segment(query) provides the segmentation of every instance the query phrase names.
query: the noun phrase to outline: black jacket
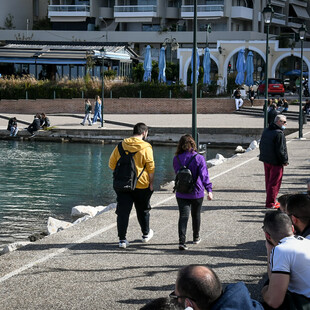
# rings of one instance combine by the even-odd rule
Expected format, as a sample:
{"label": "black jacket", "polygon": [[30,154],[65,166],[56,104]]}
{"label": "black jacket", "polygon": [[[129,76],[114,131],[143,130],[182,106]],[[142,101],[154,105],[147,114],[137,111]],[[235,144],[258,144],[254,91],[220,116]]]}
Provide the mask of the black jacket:
{"label": "black jacket", "polygon": [[273,108],[272,107],[268,113],[268,123],[269,125],[274,122],[275,117],[279,114],[278,113],[276,109]]}
{"label": "black jacket", "polygon": [[265,129],[262,135],[259,148],[260,148],[260,153],[259,160],[266,163],[273,165],[278,166],[288,163],[288,157],[285,136],[282,129],[277,125],[275,123],[271,123],[268,128]]}

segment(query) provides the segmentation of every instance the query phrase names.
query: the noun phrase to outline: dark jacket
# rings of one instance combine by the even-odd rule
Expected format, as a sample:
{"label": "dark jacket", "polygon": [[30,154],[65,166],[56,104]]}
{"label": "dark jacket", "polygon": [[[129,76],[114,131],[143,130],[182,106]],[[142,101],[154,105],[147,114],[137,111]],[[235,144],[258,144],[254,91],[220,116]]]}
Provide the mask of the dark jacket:
{"label": "dark jacket", "polygon": [[41,127],[50,127],[51,125],[50,126],[50,121],[48,117],[46,117],[41,120],[42,122],[41,123]]}
{"label": "dark jacket", "polygon": [[211,310],[253,310],[257,309],[258,310],[264,310],[263,306],[255,300],[251,299],[249,292],[247,288],[243,282],[239,282],[235,284],[229,284],[225,289],[222,296],[220,298],[212,307]]}
{"label": "dark jacket", "polygon": [[277,166],[281,166],[284,164],[288,163],[288,157],[285,136],[282,129],[277,125],[275,123],[271,123],[268,128],[265,129],[262,135],[259,148],[260,150],[259,160],[266,163]]}
{"label": "dark jacket", "polygon": [[279,114],[278,113],[276,109],[273,108],[272,107],[268,113],[268,123],[269,125],[274,122],[275,117]]}
{"label": "dark jacket", "polygon": [[32,123],[29,127],[30,127],[34,130],[32,131],[36,131],[40,129],[40,119],[38,118],[34,118],[33,122]]}
{"label": "dark jacket", "polygon": [[237,89],[236,91],[235,89],[234,96],[236,99],[240,99],[241,98],[241,94],[240,90]]}
{"label": "dark jacket", "polygon": [[12,118],[10,118],[8,124],[7,130],[10,131],[11,131],[11,128],[15,126],[17,126],[17,121],[16,121]]}

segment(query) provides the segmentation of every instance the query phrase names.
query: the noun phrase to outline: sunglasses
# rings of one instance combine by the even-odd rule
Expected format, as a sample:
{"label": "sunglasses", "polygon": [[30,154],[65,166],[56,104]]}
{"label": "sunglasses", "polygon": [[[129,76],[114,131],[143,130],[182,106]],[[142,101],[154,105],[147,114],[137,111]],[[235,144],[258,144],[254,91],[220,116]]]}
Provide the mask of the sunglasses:
{"label": "sunglasses", "polygon": [[176,295],[175,291],[173,291],[173,292],[169,294],[170,301],[175,304],[177,304],[177,300],[180,298],[181,299],[185,299],[187,298],[195,302],[196,302],[196,300],[190,297],[186,296],[180,296]]}

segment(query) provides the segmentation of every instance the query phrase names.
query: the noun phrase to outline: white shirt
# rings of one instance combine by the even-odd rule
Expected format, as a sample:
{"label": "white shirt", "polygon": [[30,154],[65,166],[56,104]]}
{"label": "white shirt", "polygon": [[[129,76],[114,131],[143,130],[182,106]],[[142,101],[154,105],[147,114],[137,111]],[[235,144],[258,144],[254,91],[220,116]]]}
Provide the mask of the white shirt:
{"label": "white shirt", "polygon": [[284,273],[290,275],[290,280],[288,290],[293,293],[297,293],[305,296],[310,298],[310,240],[304,238],[299,236],[292,236],[281,239],[279,243],[272,251],[270,257],[270,269],[272,273]]}

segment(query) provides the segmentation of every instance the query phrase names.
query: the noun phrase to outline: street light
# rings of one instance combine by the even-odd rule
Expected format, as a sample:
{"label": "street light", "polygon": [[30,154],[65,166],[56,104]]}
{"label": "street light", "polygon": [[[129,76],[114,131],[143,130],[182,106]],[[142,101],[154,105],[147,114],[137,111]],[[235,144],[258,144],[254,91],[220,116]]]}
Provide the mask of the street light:
{"label": "street light", "polygon": [[197,35],[197,0],[194,0],[194,18],[193,39],[193,73],[192,94],[192,136],[196,143],[197,147],[199,147],[198,144],[197,123],[197,72],[196,67],[197,69]]}
{"label": "street light", "polygon": [[166,48],[168,44],[170,47],[170,62],[172,62],[172,51],[174,51],[178,49],[179,45],[176,39],[171,37],[170,39],[168,38],[165,39],[163,43],[163,47],[165,47]]}
{"label": "street light", "polygon": [[267,26],[266,43],[266,48],[265,75],[265,94],[264,113],[264,129],[267,128],[268,124],[267,106],[268,102],[268,66],[269,46],[269,32],[270,24],[271,24],[274,11],[269,2],[262,12],[264,17],[264,21]]}
{"label": "street light", "polygon": [[208,41],[208,33],[211,33],[212,29],[211,31],[211,24],[207,24],[205,25],[206,35],[206,46],[207,48],[209,44]]}
{"label": "street light", "polygon": [[105,50],[103,46],[101,50],[100,49],[100,54],[102,61],[102,96],[101,113],[101,128],[103,128],[104,119],[103,121],[104,114],[104,110],[103,112],[104,108],[104,62]]}
{"label": "street light", "polygon": [[303,120],[302,101],[303,82],[303,43],[305,36],[307,30],[304,24],[303,24],[299,30],[299,38],[301,42],[301,54],[300,77],[300,84],[299,103],[299,138],[300,140],[303,136],[303,131],[302,133],[303,125]]}

